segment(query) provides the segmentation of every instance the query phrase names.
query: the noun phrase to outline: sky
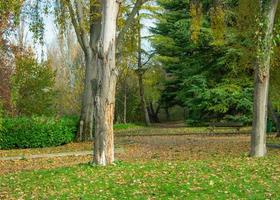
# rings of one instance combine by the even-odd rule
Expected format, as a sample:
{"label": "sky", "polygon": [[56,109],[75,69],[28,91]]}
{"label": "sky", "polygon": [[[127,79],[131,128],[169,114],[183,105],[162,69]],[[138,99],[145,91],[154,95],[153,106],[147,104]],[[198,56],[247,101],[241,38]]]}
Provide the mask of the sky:
{"label": "sky", "polygon": [[[27,36],[28,40],[28,44],[32,45],[34,48],[36,52],[37,56],[39,60],[42,60],[42,57],[45,61],[47,58],[47,50],[50,46],[54,44],[57,38],[58,31],[54,21],[54,16],[50,15],[44,18],[45,29],[44,34],[44,42],[43,46],[40,44],[33,44],[32,35],[33,34],[29,31]],[[142,37],[146,37],[151,35],[149,29],[154,26],[154,20],[148,19],[143,19],[141,23],[143,24],[143,28],[141,31]],[[146,50],[146,51],[150,51],[151,49],[151,45],[148,40],[142,40],[142,48]]]}

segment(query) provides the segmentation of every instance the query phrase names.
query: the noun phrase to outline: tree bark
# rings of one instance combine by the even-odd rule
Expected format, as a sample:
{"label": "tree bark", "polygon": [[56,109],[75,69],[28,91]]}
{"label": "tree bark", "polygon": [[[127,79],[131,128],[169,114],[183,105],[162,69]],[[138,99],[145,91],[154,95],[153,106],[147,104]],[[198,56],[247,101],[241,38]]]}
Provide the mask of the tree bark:
{"label": "tree bark", "polygon": [[80,125],[78,134],[76,139],[79,141],[83,141],[92,140],[93,138],[93,93],[92,84],[94,74],[94,70],[93,55],[91,51],[88,52],[90,53],[85,54],[85,62],[86,64],[84,86],[84,90],[82,100],[82,106],[80,120],[79,126]]}
{"label": "tree bark", "polygon": [[271,100],[268,100],[268,110],[270,114],[272,119],[276,125],[277,133],[277,137],[280,137],[280,119],[276,112],[274,111],[273,106]]}
{"label": "tree bark", "polygon": [[115,99],[115,95],[117,76],[117,71],[115,63],[115,51],[116,29],[116,25],[118,13],[120,2],[115,0],[104,0],[101,2],[102,10],[102,19],[100,36],[98,42],[96,55],[97,71],[96,77],[94,78],[93,85],[95,91],[94,96],[95,137],[94,144],[94,160],[95,164],[104,166],[110,164],[114,163],[114,146],[113,123],[114,117]]}
{"label": "tree bark", "polygon": [[[272,41],[272,37],[274,22],[275,15],[278,3],[278,0],[269,0],[267,9],[265,8],[263,12],[265,12],[263,16],[266,24],[265,35],[261,40],[259,47],[259,53],[255,72],[254,95],[253,118],[253,129],[251,137],[251,150],[250,155],[254,157],[261,157],[265,156],[267,152],[266,145],[266,136],[267,114],[267,107],[269,84],[269,76],[270,62]],[[261,0],[260,4],[262,5],[263,3]]]}

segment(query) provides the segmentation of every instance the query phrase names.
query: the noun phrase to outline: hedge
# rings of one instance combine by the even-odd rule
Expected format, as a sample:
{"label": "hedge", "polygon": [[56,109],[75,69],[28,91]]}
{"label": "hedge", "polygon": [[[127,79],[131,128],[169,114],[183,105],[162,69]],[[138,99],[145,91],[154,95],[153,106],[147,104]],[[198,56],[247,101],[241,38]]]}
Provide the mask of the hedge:
{"label": "hedge", "polygon": [[77,121],[75,118],[63,118],[59,119],[46,117],[30,117],[32,118],[24,117],[19,117],[15,118],[4,118],[2,124],[3,128],[0,132],[0,149],[28,148],[35,148],[55,146],[66,144],[74,140],[75,136]]}

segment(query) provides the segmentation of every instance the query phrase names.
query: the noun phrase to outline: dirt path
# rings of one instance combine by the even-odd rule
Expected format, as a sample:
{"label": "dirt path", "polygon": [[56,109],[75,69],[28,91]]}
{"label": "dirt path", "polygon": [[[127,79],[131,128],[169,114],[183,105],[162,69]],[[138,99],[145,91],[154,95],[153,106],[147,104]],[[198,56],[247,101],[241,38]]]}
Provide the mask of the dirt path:
{"label": "dirt path", "polygon": [[91,151],[81,151],[77,152],[70,152],[58,153],[46,154],[30,155],[20,156],[4,157],[0,157],[0,161],[5,161],[14,160],[12,161],[19,160],[31,159],[46,158],[55,158],[59,157],[76,156],[83,156],[92,155],[93,152]]}

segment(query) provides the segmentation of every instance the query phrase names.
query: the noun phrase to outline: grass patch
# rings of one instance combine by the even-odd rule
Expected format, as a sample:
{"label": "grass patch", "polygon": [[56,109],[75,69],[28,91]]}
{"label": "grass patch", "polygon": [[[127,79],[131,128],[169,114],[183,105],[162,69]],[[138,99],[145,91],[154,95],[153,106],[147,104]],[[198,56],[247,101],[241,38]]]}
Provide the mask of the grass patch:
{"label": "grass patch", "polygon": [[114,124],[114,130],[123,130],[134,129],[138,129],[143,127],[143,126],[131,123],[128,123],[124,124],[120,123],[118,124]]}
{"label": "grass patch", "polygon": [[267,138],[267,143],[270,144],[280,145],[280,137],[276,137],[275,135],[269,135]]}
{"label": "grass patch", "polygon": [[173,128],[159,127],[154,127],[136,126],[132,127],[134,128],[126,129],[122,129],[116,130],[115,135],[118,136],[123,136],[121,135],[129,136],[133,136],[137,135],[141,136],[166,135],[178,135],[199,134],[238,134],[243,133],[241,134],[246,134],[250,133],[251,129],[251,127],[245,127],[241,128],[239,132],[234,128],[228,127],[230,128],[217,127],[214,132],[211,132],[208,127],[177,127]]}
{"label": "grass patch", "polygon": [[245,157],[235,158],[226,158],[213,160],[160,162],[156,161],[129,163],[118,162],[116,166],[102,167],[93,167],[89,165],[79,165],[72,167],[49,170],[41,170],[29,172],[23,172],[0,176],[0,197],[10,199],[114,199],[242,199],[280,199],[280,181],[279,156],[272,156],[268,158],[256,159],[250,159]]}

